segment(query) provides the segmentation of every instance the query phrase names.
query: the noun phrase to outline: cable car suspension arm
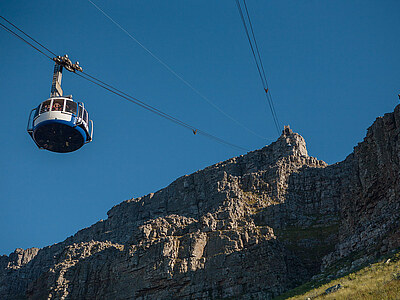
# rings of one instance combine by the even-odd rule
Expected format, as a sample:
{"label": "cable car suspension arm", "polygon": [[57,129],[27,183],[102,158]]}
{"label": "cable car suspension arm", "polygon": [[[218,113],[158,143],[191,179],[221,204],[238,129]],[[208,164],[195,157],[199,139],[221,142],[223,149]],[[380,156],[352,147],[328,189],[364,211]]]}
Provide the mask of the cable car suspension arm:
{"label": "cable car suspension arm", "polygon": [[78,60],[74,65],[72,62],[69,58],[67,54],[63,55],[65,56],[57,56],[52,59],[55,63],[53,76],[52,83],[51,92],[50,96],[52,97],[63,96],[63,92],[61,87],[62,73],[64,67],[67,71],[74,72],[78,71],[83,72],[83,70],[80,66]]}

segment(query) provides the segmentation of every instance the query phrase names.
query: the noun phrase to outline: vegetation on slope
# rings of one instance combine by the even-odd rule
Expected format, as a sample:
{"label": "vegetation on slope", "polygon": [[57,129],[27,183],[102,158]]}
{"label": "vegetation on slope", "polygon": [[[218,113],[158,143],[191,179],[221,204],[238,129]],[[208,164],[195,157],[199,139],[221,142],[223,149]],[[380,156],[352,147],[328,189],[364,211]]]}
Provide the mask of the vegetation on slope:
{"label": "vegetation on slope", "polygon": [[[369,265],[355,272],[328,282],[323,278],[329,278],[329,276],[314,280],[281,295],[274,299],[289,299],[294,300],[299,299],[303,300],[308,299],[360,299],[364,300],[387,299],[400,299],[400,251],[397,252],[380,260],[381,261]],[[341,287],[330,293],[325,292],[328,288],[339,285]]]}

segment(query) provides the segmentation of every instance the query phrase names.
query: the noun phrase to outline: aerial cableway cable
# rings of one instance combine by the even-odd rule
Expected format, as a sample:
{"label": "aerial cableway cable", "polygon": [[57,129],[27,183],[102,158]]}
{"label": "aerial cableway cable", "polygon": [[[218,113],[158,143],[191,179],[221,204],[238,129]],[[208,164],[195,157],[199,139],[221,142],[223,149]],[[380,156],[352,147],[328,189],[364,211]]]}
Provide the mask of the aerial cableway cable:
{"label": "aerial cableway cable", "polygon": [[[213,135],[205,131],[201,130],[194,126],[184,122],[146,103],[118,89],[102,81],[87,73],[83,72],[81,74],[77,72],[72,72],[80,77],[85,79],[117,95],[122,98],[135,104],[172,122],[183,127],[191,130],[194,134],[198,134],[202,135],[219,143],[224,144],[233,148],[246,151],[250,151],[250,150],[240,146],[236,145],[216,136]],[[30,46],[48,58],[53,61],[53,58],[28,41],[17,33],[3,24],[0,23],[0,26],[5,30],[11,34],[17,37]],[[53,52],[30,36],[6,19],[0,15],[0,18],[4,20],[11,25],[17,29],[38,45],[47,51],[56,56]]]}
{"label": "aerial cableway cable", "polygon": [[[19,35],[14,32],[2,24],[0,22],[0,26],[5,30],[11,34],[22,40],[22,41],[26,43],[39,52],[47,57],[51,60],[53,60],[52,58],[41,50],[36,47],[23,38]],[[4,18],[0,16],[0,17],[4,19]]]}
{"label": "aerial cableway cable", "polygon": [[[244,16],[242,8],[239,0],[236,0],[236,4],[248,39],[251,49],[256,65],[268,102],[276,129],[279,135],[280,133],[280,127],[277,115],[274,106],[271,94],[269,90],[267,79],[258,46],[255,36],[250,16],[247,7],[245,0],[243,0],[245,13],[246,11],[247,22]],[[250,28],[251,34],[250,33],[248,27]]]}
{"label": "aerial cableway cable", "polygon": [[79,73],[74,73],[77,75],[105,89],[115,94],[152,112],[177,124],[181,126],[191,130],[195,134],[200,134],[216,141],[223,144],[242,150],[249,151],[248,149],[238,146],[227,141],[223,139],[217,137],[205,131],[199,129],[176,118],[170,115],[165,113],[154,107],[147,104],[142,101],[127,94],[121,91],[86,73],[81,72],[88,77],[83,76]]}
{"label": "aerial cableway cable", "polygon": [[243,1],[246,13],[249,23],[254,42],[256,51],[258,56],[261,68],[263,75],[266,88],[265,90],[267,95],[270,99],[271,107],[277,123],[279,128],[279,121],[275,110],[274,105],[272,98],[271,93],[269,89],[268,83],[260,53],[256,38],[254,32],[250,16],[247,8],[246,1],[244,0]]}
{"label": "aerial cableway cable", "polygon": [[[2,16],[0,16],[0,18],[1,18],[9,24],[15,28],[29,38],[37,44],[52,54],[54,57],[57,56],[56,54],[43,45],[26,33],[9,21]],[[41,52],[41,51],[37,49],[37,50]],[[32,47],[34,47],[33,45]]]}
{"label": "aerial cableway cable", "polygon": [[[265,72],[255,36],[252,24],[245,0],[243,0],[247,18],[252,35],[250,36],[244,16],[240,4],[239,0],[236,0],[236,2],[243,24],[246,33],[252,52],[257,68],[268,102],[278,134],[279,134],[279,122],[275,111],[273,102],[271,94],[270,94],[267,80]],[[257,57],[255,53],[255,52],[257,52]],[[254,42],[254,47],[253,45]]]}
{"label": "aerial cableway cable", "polygon": [[112,22],[142,48],[162,65],[172,74],[183,83],[209,104],[221,113],[232,121],[252,134],[264,140],[268,140],[267,138],[260,135],[227,113],[207,97],[204,95],[190,83],[181,76],[176,72],[166,63],[162,60],[146,47],[117,22],[109,15],[105,12],[97,5],[92,1],[88,0],[93,6]]}

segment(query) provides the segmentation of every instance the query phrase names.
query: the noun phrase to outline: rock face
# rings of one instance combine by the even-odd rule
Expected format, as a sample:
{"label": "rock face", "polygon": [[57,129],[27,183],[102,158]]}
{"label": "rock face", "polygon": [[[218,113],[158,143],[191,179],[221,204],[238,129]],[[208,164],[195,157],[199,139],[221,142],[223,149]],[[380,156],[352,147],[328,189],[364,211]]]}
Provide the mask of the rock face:
{"label": "rock face", "polygon": [[400,106],[395,111],[377,119],[369,129],[366,137],[344,161],[330,166],[315,158],[308,156],[304,139],[286,127],[277,141],[261,149],[214,165],[190,175],[181,177],[165,188],[155,193],[122,202],[108,211],[108,218],[80,231],[63,242],[41,249],[18,249],[9,256],[0,256],[0,299],[218,299],[223,298],[270,299],[344,260],[354,257],[362,260],[385,253],[400,246],[399,216],[400,200],[399,170],[400,139]]}

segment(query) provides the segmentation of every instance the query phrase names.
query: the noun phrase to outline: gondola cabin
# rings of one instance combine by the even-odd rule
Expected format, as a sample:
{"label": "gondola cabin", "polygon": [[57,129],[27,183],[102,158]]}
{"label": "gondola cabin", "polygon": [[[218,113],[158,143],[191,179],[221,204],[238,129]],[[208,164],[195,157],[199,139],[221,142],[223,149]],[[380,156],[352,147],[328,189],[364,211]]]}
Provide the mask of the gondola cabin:
{"label": "gondola cabin", "polygon": [[72,96],[63,96],[63,91],[61,87],[62,73],[64,68],[71,72],[83,71],[78,62],[73,64],[67,55],[54,57],[53,60],[55,61],[50,98],[42,102],[38,107],[33,109],[29,116],[28,126],[27,130],[33,140],[40,149],[45,149],[54,152],[65,153],[77,150],[87,143],[92,142],[93,130],[93,124],[83,103],[73,101]]}
{"label": "gondola cabin", "polygon": [[54,152],[64,153],[74,151],[80,148],[86,143],[92,142],[93,126],[93,122],[89,118],[88,112],[85,108],[83,103],[79,102],[74,102],[70,97],[52,97],[42,102],[37,108],[32,110],[29,119],[28,128],[28,132],[36,144],[41,149],[45,149]]}

